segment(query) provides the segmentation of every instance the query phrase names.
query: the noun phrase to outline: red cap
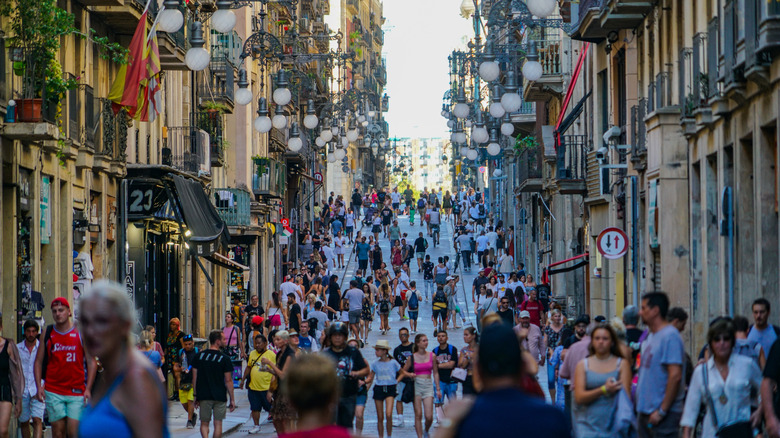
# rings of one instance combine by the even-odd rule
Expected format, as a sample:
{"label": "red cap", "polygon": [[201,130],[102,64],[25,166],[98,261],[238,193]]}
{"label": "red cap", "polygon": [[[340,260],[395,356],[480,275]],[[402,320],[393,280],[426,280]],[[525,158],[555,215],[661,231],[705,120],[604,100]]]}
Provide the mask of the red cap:
{"label": "red cap", "polygon": [[260,315],[256,315],[252,317],[251,323],[254,325],[259,325],[263,323],[263,317],[259,316]]}
{"label": "red cap", "polygon": [[66,307],[70,309],[71,308],[70,304],[66,298],[62,297],[57,297],[52,301],[51,306],[52,308],[56,305],[61,305]]}

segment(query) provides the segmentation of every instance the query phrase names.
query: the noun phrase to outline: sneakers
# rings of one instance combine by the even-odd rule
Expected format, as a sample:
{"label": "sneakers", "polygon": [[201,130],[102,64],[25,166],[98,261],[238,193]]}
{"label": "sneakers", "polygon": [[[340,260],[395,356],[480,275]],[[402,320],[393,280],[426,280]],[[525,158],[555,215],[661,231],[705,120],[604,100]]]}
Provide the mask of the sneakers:
{"label": "sneakers", "polygon": [[193,429],[194,427],[194,423],[193,421],[188,419],[186,426],[187,429]]}
{"label": "sneakers", "polygon": [[256,434],[260,432],[260,427],[259,425],[257,426],[253,426],[251,429],[250,428],[248,433],[251,434]]}
{"label": "sneakers", "polygon": [[268,416],[262,424],[271,424],[273,421],[273,419],[271,415],[268,415]]}
{"label": "sneakers", "polygon": [[393,425],[395,427],[403,427],[404,425],[404,420],[403,416],[397,415],[394,416]]}

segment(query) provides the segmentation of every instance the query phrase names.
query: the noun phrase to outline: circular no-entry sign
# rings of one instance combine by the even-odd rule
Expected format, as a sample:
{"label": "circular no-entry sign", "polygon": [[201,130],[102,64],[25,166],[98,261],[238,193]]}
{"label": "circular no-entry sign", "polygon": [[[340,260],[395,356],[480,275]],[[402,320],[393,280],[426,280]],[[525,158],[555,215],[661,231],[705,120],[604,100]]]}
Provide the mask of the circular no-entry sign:
{"label": "circular no-entry sign", "polygon": [[317,184],[322,184],[323,182],[323,176],[321,172],[315,172],[313,176],[313,177],[317,182]]}
{"label": "circular no-entry sign", "polygon": [[624,256],[628,250],[628,239],[626,233],[621,229],[614,227],[610,227],[603,230],[599,235],[596,242],[598,251],[607,259],[617,259]]}

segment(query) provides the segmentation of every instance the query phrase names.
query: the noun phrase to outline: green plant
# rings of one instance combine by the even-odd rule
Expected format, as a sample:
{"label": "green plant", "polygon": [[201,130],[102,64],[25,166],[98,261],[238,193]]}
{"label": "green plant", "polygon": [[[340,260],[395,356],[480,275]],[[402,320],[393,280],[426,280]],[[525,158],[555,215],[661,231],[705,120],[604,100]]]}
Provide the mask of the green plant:
{"label": "green plant", "polygon": [[524,151],[529,149],[533,149],[538,148],[539,144],[535,137],[530,135],[525,136],[521,138],[521,134],[516,137],[516,141],[514,147],[515,152],[520,153]]}
{"label": "green plant", "polygon": [[685,100],[683,111],[683,117],[686,118],[692,117],[694,111],[697,107],[697,103],[693,94],[694,93],[689,93]]}
{"label": "green plant", "polygon": [[224,113],[230,109],[226,105],[212,101],[204,101],[200,106],[205,110],[217,111],[220,115]]}
{"label": "green plant", "polygon": [[78,79],[65,79],[57,55],[62,37],[73,34],[85,39],[90,39],[104,58],[120,63],[126,63],[128,51],[117,43],[112,43],[106,38],[97,36],[92,28],[87,36],[74,27],[74,15],[56,6],[58,0],[0,0],[0,16],[10,17],[12,34],[7,40],[8,47],[19,51],[24,60],[15,61],[15,73],[22,73],[22,98],[36,98],[45,97],[50,102],[56,104],[64,97],[65,91],[76,88]]}

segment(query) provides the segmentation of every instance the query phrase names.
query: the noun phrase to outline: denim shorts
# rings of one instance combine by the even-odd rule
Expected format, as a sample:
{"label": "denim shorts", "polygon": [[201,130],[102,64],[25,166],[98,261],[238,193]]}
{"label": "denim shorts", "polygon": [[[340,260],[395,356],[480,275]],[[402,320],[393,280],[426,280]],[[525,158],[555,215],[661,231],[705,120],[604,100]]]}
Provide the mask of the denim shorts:
{"label": "denim shorts", "polygon": [[18,420],[23,423],[29,421],[33,418],[43,419],[44,413],[45,405],[34,397],[26,393],[22,398],[22,407],[21,414]]}
{"label": "denim shorts", "polygon": [[445,383],[440,381],[439,386],[442,396],[440,399],[434,391],[434,404],[444,404],[444,400],[445,398],[449,401],[456,399],[457,397],[458,382]]}

